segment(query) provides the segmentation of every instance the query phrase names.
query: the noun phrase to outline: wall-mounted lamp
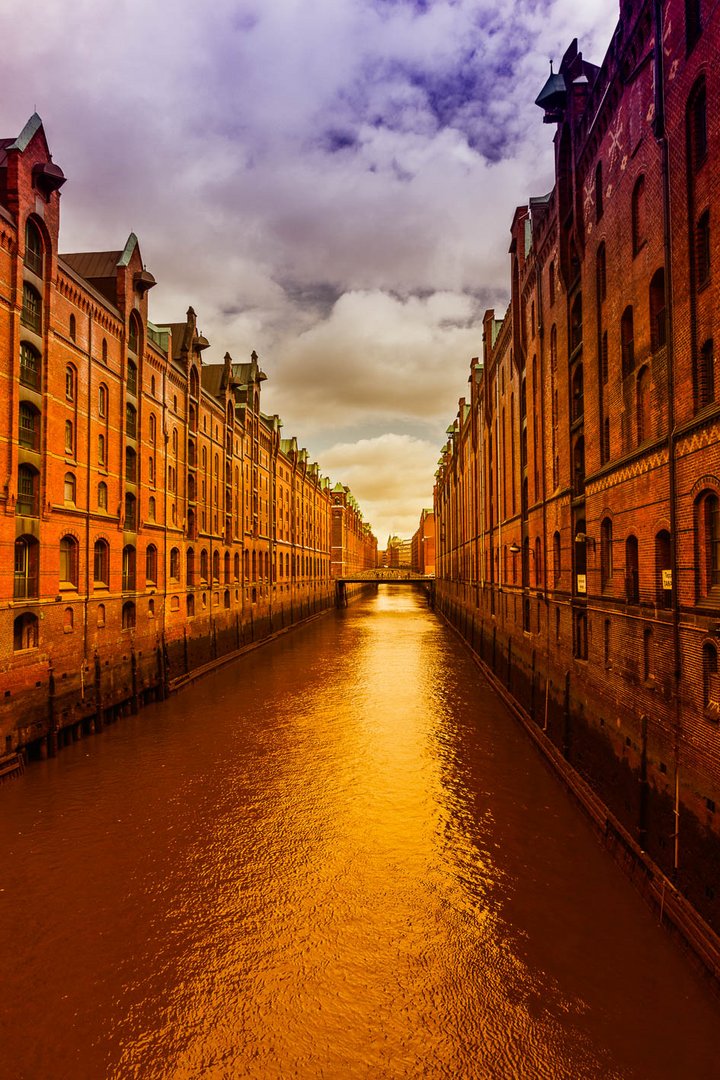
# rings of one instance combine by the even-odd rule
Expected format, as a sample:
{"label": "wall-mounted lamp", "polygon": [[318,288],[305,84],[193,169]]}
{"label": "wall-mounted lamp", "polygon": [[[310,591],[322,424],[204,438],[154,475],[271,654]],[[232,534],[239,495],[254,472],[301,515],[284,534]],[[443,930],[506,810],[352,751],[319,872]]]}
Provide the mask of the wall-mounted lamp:
{"label": "wall-mounted lamp", "polygon": [[592,537],[583,532],[578,532],[574,538],[575,543],[586,543],[590,545],[594,551],[596,540]]}
{"label": "wall-mounted lamp", "polygon": [[509,547],[509,552],[513,555],[520,553],[521,549],[517,543],[513,542]]}

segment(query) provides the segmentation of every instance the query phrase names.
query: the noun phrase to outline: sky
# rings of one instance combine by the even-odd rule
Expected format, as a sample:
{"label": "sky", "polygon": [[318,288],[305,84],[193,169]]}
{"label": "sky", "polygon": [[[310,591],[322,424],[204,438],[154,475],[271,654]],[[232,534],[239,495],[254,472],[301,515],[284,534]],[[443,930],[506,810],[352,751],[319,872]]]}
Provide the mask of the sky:
{"label": "sky", "polygon": [[507,307],[509,229],[515,207],[552,189],[552,136],[533,100],[574,36],[587,60],[601,62],[618,18],[616,0],[213,0],[211,5],[192,0],[35,0],[29,7],[1,4],[0,136],[17,135],[35,109],[41,115],[54,159],[69,179],[62,192],[60,251],[121,249],[131,230],[138,235],[144,262],[159,282],[150,295],[150,318],[157,323],[182,320],[191,304],[211,345],[203,360],[220,363],[226,351],[239,363],[255,348],[267,375],[260,407],[282,417],[284,437],[296,436],[331,479],[349,485],[383,548],[389,534],[412,535],[423,507],[430,507],[437,459],[467,382],[472,357],[481,356],[482,313],[493,306],[499,318]]}

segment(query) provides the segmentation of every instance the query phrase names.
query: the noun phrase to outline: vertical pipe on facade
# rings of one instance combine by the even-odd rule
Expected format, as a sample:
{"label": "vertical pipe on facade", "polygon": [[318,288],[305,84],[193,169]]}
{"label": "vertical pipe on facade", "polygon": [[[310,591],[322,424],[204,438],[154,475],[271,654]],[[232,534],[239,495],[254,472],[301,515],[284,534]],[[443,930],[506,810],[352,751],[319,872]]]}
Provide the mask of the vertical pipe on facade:
{"label": "vertical pipe on facade", "polygon": [[[163,366],[162,376],[162,421],[161,428],[163,443],[163,492],[164,502],[163,517],[164,551],[163,584],[164,588],[163,603],[163,615],[162,624],[164,637],[166,629],[166,613],[168,598],[168,588],[169,572],[168,561],[169,557],[168,546],[168,530],[167,519],[168,503],[167,480],[167,423],[166,419],[167,399],[167,366]],[[172,330],[168,336],[168,360],[172,360]],[[185,552],[185,569],[187,568],[187,552]],[[157,477],[157,460],[155,465]]]}
{"label": "vertical pipe on facade", "polygon": [[[548,600],[548,556],[547,503],[546,480],[545,411],[542,405],[535,413],[534,422],[536,422],[539,410],[541,438],[541,488],[542,510],[542,560],[543,574],[542,578],[546,620],[546,694],[544,730],[547,730],[547,701],[549,670],[550,642],[550,622]],[[544,376],[545,359],[544,352],[544,315],[541,265],[540,267],[536,258],[537,303],[538,319],[538,335],[539,385],[541,402],[545,385]],[[538,569],[536,565],[536,579]]]}
{"label": "vertical pipe on facade", "polygon": [[88,315],[88,335],[87,358],[88,364],[87,413],[86,493],[85,522],[85,593],[83,609],[83,666],[87,660],[88,650],[88,626],[90,583],[90,531],[91,479],[92,443],[91,420],[92,398],[92,356],[93,334],[93,318],[91,310]]}
{"label": "vertical pipe on facade", "polygon": [[674,341],[673,337],[672,218],[669,159],[669,149],[665,118],[663,34],[663,15],[662,0],[653,0],[654,42],[654,69],[655,101],[654,134],[661,150],[662,191],[663,199],[663,229],[666,305],[665,303],[668,419],[667,427],[670,534],[671,540],[672,606],[674,663],[674,690],[675,724],[674,738],[675,802],[674,811],[675,821],[673,867],[676,873],[679,865],[679,768],[681,720],[680,687],[682,677],[679,618],[679,592],[677,550],[676,464],[675,456],[676,438],[674,400]]}
{"label": "vertical pipe on facade", "polygon": [[497,512],[498,540],[497,554],[498,562],[498,573],[497,578],[500,591],[503,585],[502,532],[502,516],[500,499],[501,483],[501,476],[504,472],[504,461],[502,461],[500,441],[499,380],[496,362],[495,367],[495,400],[496,414],[495,418],[496,434],[496,480],[497,496],[496,500]]}

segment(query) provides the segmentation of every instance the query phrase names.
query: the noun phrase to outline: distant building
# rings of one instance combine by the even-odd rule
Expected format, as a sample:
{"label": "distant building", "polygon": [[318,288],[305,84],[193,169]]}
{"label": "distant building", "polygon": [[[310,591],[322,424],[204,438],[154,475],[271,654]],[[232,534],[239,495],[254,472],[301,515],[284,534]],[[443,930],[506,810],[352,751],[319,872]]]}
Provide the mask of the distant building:
{"label": "distant building", "polygon": [[391,568],[402,568],[409,569],[412,564],[412,539],[402,539],[394,535],[388,537],[386,552],[386,565]]}
{"label": "distant building", "polygon": [[423,574],[431,575],[435,573],[435,519],[433,509],[422,509],[419,526],[412,538],[411,545],[411,558],[412,568]]}

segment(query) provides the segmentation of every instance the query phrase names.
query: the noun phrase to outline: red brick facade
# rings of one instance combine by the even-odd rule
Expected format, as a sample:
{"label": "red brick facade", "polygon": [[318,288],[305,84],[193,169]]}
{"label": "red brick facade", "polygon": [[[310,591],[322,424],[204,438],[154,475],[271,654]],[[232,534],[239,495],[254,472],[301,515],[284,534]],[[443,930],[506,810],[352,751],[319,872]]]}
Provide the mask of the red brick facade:
{"label": "red brick facade", "polygon": [[281,439],[279,418],[261,413],[262,370],[254,352],[248,363],[202,361],[208,345],[190,308],[183,322],[157,326],[148,319],[148,293],[156,281],[144,267],[137,238],[131,235],[122,251],[58,255],[61,170],[52,164],[40,118],[33,116],[17,139],[0,139],[0,395],[4,403],[0,432],[3,479],[0,489],[0,667],[3,696],[0,711],[0,756],[26,746],[45,749],[101,720],[106,712],[163,692],[177,679],[260,636],[332,604],[330,484],[295,439]]}
{"label": "red brick facade", "polygon": [[720,927],[720,716],[720,372],[713,358],[720,345],[720,113],[717,109],[720,16],[709,0],[671,0],[663,5],[631,0],[623,8],[610,48],[600,68],[584,61],[574,42],[537,100],[548,122],[555,125],[556,180],[552,192],[516,210],[510,233],[510,305],[502,320],[489,311],[484,319],[484,362],[471,364],[469,398],[462,401],[438,471],[435,500],[438,541],[438,603],[462,626],[482,655],[644,848],[716,927]]}

